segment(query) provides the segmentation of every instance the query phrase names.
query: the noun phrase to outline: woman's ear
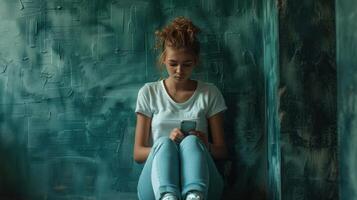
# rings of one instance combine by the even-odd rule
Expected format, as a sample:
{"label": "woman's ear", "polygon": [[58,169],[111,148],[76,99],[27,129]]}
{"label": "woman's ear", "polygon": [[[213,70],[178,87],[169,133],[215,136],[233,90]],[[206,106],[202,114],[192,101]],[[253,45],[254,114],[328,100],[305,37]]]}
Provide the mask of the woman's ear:
{"label": "woman's ear", "polygon": [[160,64],[165,65],[166,63],[166,54],[165,50],[161,53],[160,57],[159,61],[160,59]]}

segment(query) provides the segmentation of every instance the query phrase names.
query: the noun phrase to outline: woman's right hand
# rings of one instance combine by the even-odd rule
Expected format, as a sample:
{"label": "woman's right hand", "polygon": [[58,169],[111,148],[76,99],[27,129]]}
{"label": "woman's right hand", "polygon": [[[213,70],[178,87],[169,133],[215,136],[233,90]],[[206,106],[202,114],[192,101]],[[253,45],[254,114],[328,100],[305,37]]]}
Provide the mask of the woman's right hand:
{"label": "woman's right hand", "polygon": [[177,143],[180,143],[184,137],[184,135],[179,128],[174,128],[171,132],[169,138],[173,141]]}

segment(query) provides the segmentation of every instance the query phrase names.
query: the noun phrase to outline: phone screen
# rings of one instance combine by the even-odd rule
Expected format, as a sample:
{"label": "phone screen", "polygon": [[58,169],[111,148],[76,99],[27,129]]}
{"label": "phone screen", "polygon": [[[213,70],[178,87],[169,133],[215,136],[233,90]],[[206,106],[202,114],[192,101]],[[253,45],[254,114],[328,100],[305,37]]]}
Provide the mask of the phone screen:
{"label": "phone screen", "polygon": [[189,133],[189,131],[197,129],[196,128],[196,121],[189,120],[185,120],[181,122],[181,128],[180,128],[182,132],[186,135],[190,134]]}

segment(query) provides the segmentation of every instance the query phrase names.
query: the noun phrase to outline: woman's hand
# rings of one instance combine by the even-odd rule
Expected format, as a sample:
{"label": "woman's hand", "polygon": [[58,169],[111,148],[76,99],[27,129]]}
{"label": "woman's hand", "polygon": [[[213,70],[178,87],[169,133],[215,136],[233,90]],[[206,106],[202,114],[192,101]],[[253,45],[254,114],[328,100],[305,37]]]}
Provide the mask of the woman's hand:
{"label": "woman's hand", "polygon": [[173,141],[177,143],[180,143],[185,136],[184,135],[179,128],[174,128],[171,132],[169,138]]}
{"label": "woman's hand", "polygon": [[205,144],[207,148],[208,146],[208,138],[207,134],[204,133],[200,131],[193,130],[188,133],[191,135],[196,135],[203,143],[204,144]]}

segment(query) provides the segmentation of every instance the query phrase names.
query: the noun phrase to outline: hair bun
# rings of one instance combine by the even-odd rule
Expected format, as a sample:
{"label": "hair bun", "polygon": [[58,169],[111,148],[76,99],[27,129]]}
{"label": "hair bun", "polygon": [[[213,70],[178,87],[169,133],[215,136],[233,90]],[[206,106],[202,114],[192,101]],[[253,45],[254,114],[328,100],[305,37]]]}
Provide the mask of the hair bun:
{"label": "hair bun", "polygon": [[192,21],[182,16],[175,18],[172,23],[173,26],[176,30],[181,31],[188,31],[186,32],[196,34],[200,31],[192,22]]}
{"label": "hair bun", "polygon": [[166,45],[168,45],[177,48],[186,48],[191,50],[198,55],[200,50],[199,43],[199,42],[196,36],[200,31],[200,29],[192,23],[192,21],[182,16],[179,16],[174,19],[171,23],[164,27],[161,31],[159,30],[155,32],[155,33],[157,40],[156,44],[156,48],[160,48],[164,49]]}

